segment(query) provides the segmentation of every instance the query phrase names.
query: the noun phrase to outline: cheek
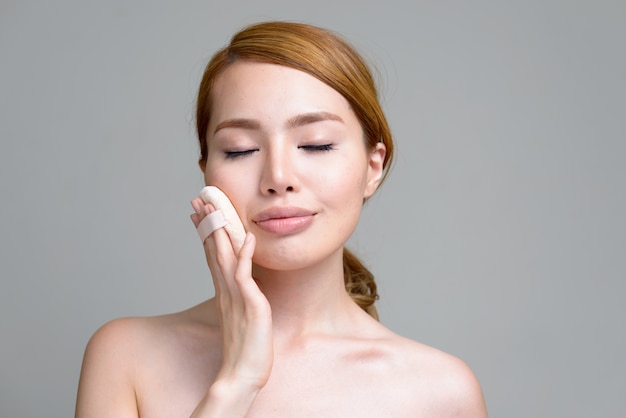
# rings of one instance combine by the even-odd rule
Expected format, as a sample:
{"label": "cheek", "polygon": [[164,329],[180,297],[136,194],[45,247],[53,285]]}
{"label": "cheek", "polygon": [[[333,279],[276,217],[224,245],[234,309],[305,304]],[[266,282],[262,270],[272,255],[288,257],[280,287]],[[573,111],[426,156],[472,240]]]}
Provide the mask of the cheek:
{"label": "cheek", "polygon": [[215,165],[207,164],[204,174],[205,184],[215,186],[224,192],[231,202],[247,228],[245,221],[245,212],[243,203],[250,199],[246,196],[249,196],[250,182],[246,181],[246,177],[236,173],[231,173],[229,169],[225,167],[219,167]]}
{"label": "cheek", "polygon": [[327,185],[338,197],[342,195],[345,205],[355,200],[358,202],[362,201],[363,196],[367,182],[367,175],[365,166],[354,161],[348,161],[341,164],[336,164],[337,170],[326,171],[326,177],[323,184]]}
{"label": "cheek", "polygon": [[209,157],[204,173],[204,179],[206,184],[216,186],[225,192],[229,189],[234,190],[240,185],[243,176],[241,176],[239,171],[235,169],[232,165],[224,164],[220,161],[213,160]]}

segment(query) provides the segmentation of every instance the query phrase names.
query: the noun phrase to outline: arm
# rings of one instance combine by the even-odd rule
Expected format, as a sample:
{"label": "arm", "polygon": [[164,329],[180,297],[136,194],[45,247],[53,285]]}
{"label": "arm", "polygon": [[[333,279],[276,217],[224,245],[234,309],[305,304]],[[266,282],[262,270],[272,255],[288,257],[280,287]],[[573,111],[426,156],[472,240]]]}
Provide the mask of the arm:
{"label": "arm", "polygon": [[129,346],[131,340],[130,336],[133,326],[131,319],[119,319],[105,325],[94,334],[87,346],[84,357],[78,390],[75,417],[80,418],[86,417],[93,418],[107,417],[128,418],[138,418],[138,412],[133,381],[133,373],[132,350]]}
{"label": "arm", "polygon": [[[222,333],[222,365],[215,380],[191,417],[245,417],[258,393],[266,383],[269,378],[273,362],[273,344],[270,305],[252,277],[252,258],[255,246],[255,240],[253,234],[248,234],[237,256],[235,254],[229,238],[224,229],[217,229],[204,243],[205,253],[214,283]],[[196,226],[213,210],[212,206],[206,204],[200,199],[193,199],[192,204],[195,211],[191,218]]]}
{"label": "arm", "polygon": [[[217,230],[205,243],[205,251],[214,282],[222,332],[222,364],[217,376],[191,416],[196,417],[244,417],[269,377],[273,361],[273,349],[271,327],[271,315],[269,304],[251,276],[252,256],[254,252],[254,237],[250,234],[236,258],[225,230]],[[123,418],[139,416],[136,394],[136,375],[142,355],[146,336],[140,319],[127,318],[110,322],[95,333],[87,346],[82,367],[76,406],[76,418],[87,417],[91,418],[110,417]],[[203,206],[192,218],[195,223],[203,218],[207,209]]]}
{"label": "arm", "polygon": [[198,405],[191,416],[191,418],[214,417],[245,417],[255,399],[259,389],[254,387],[247,387],[239,385],[235,382],[228,383],[222,380],[214,382],[211,386],[207,394]]}
{"label": "arm", "polygon": [[481,387],[476,377],[471,369],[460,359],[453,357],[450,362],[447,376],[443,378],[441,391],[443,398],[440,403],[444,410],[440,416],[447,416],[453,418],[459,417],[476,418],[487,418],[488,415],[484,398]]}

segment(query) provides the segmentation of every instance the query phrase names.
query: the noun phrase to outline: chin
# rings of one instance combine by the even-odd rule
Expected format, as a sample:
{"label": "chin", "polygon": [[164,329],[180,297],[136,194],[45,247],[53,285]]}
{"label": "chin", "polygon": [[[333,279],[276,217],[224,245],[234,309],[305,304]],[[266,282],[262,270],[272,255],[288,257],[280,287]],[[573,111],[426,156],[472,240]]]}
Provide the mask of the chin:
{"label": "chin", "polygon": [[254,265],[264,270],[285,271],[294,271],[306,269],[329,260],[332,254],[320,254],[313,251],[310,247],[305,251],[299,250],[293,247],[273,248],[269,248],[257,249],[253,258]]}
{"label": "chin", "polygon": [[315,262],[302,257],[283,255],[271,254],[273,255],[264,256],[264,254],[255,254],[253,261],[254,265],[266,270],[283,271],[291,271],[303,269],[315,264]]}

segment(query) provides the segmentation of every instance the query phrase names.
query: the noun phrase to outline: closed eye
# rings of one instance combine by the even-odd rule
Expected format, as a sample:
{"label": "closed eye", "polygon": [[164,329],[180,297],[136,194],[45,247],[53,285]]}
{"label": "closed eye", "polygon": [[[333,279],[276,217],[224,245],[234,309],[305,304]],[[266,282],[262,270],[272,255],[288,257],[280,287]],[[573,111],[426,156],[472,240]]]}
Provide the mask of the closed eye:
{"label": "closed eye", "polygon": [[314,152],[325,151],[329,151],[334,149],[333,144],[323,144],[321,145],[304,145],[298,146],[299,149],[303,149],[306,151]]}
{"label": "closed eye", "polygon": [[232,159],[249,155],[256,151],[258,151],[258,149],[248,149],[250,150],[234,151],[225,151],[224,153],[226,157],[226,159]]}

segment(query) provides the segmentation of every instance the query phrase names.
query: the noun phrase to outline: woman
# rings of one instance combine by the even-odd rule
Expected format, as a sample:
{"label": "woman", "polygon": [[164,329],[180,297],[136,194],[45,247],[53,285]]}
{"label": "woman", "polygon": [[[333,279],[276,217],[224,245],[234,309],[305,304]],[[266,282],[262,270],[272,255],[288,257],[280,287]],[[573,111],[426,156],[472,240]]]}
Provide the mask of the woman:
{"label": "woman", "polygon": [[[77,402],[77,417],[307,417],[486,417],[480,386],[467,366],[454,357],[396,335],[379,323],[373,304],[377,292],[371,274],[343,247],[357,225],[363,202],[373,194],[387,173],[393,150],[390,132],[379,104],[371,74],[353,49],[333,33],[309,25],[281,22],[254,24],[234,36],[230,45],[216,54],[206,68],[198,95],[197,124],[201,150],[200,164],[206,184],[218,186],[231,200],[247,232],[243,247],[236,252],[225,229],[217,229],[203,244],[216,291],[216,297],[180,313],[156,317],[119,319],[106,324],[92,337],[85,354]],[[215,208],[196,197],[192,202],[195,227]]]}

